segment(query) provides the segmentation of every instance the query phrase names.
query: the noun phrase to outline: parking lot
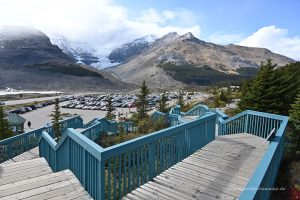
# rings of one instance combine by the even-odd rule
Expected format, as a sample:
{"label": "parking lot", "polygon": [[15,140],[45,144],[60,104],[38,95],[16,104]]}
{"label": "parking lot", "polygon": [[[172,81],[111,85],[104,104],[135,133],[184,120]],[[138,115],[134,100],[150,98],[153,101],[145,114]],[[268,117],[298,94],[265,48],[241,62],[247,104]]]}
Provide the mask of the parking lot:
{"label": "parking lot", "polygon": [[[106,113],[108,100],[110,98],[112,98],[112,104],[115,109],[114,113],[118,116],[123,117],[130,117],[132,113],[136,111],[137,96],[133,94],[103,94],[99,95],[87,95],[69,96],[65,96],[60,98],[61,113],[64,118],[73,116],[77,115],[82,117],[85,124],[96,117],[104,117]],[[24,127],[26,131],[30,130],[27,126],[27,122],[30,121],[32,125],[31,124],[31,129],[39,128],[45,125],[51,121],[51,114],[54,108],[54,100],[50,100],[41,103],[33,104],[29,106],[17,108],[18,109],[11,110],[11,112],[15,112],[19,114],[27,120]],[[191,101],[195,100],[200,101],[208,97],[208,95],[203,93],[186,93],[183,98],[187,101]],[[149,106],[153,112],[156,105],[160,99],[160,94],[151,94],[148,96]],[[172,106],[176,104],[178,97],[178,93],[172,92],[166,94],[169,106]]]}

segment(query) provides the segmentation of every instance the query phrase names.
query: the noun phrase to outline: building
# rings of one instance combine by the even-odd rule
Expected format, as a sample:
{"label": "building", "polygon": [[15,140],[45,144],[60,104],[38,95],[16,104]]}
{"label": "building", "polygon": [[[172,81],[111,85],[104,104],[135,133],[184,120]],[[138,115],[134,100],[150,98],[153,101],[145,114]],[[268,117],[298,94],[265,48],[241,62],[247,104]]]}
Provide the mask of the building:
{"label": "building", "polygon": [[24,124],[26,121],[26,119],[25,119],[19,115],[15,113],[8,113],[7,115],[7,119],[12,130],[15,134],[19,134],[24,132]]}

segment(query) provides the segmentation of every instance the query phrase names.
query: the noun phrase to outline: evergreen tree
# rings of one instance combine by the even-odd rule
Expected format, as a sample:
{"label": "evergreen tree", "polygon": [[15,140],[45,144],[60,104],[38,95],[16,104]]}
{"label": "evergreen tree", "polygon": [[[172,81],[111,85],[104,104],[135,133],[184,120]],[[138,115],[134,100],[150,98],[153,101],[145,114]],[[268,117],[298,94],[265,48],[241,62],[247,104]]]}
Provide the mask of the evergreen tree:
{"label": "evergreen tree", "polygon": [[56,97],[54,105],[54,109],[51,115],[52,125],[53,131],[57,140],[61,137],[62,133],[60,132],[62,131],[61,128],[61,124],[58,122],[62,119],[61,116],[60,108],[59,103],[59,99],[57,98]]}
{"label": "evergreen tree", "polygon": [[115,110],[113,106],[112,105],[112,98],[110,97],[109,96],[107,108],[107,112],[105,118],[109,120],[111,120],[115,119],[116,115],[112,112]]}
{"label": "evergreen tree", "polygon": [[185,105],[183,94],[184,93],[180,92],[178,98],[177,104],[180,105],[181,109],[183,109]]}
{"label": "evergreen tree", "polygon": [[122,143],[124,140],[124,135],[125,131],[123,125],[124,124],[119,124],[119,130],[118,139],[118,143]]}
{"label": "evergreen tree", "polygon": [[220,95],[220,100],[226,102],[226,104],[228,100],[223,90],[221,90]]}
{"label": "evergreen tree", "polygon": [[265,112],[276,113],[282,114],[286,109],[282,100],[286,93],[288,89],[286,84],[287,84],[283,77],[278,75],[275,71],[276,64],[275,66],[270,59],[266,63],[262,63],[257,75],[253,80],[253,81],[248,83],[242,90],[242,96],[241,100],[238,105],[241,110],[245,110],[248,109]]}
{"label": "evergreen tree", "polygon": [[218,95],[214,97],[214,107],[217,107],[215,108],[220,107],[220,104]]}
{"label": "evergreen tree", "polygon": [[160,98],[158,110],[161,112],[168,112],[167,105],[167,98],[165,93],[164,91],[162,95],[161,96],[161,100]]}
{"label": "evergreen tree", "polygon": [[299,157],[300,151],[300,92],[295,100],[294,104],[291,105],[292,109],[290,111],[290,126],[291,130],[288,132],[287,137],[289,142],[287,144],[287,149],[290,155],[295,156],[295,155]]}
{"label": "evergreen tree", "polygon": [[2,140],[13,136],[13,132],[10,128],[9,123],[7,119],[5,117],[4,111],[2,106],[0,106],[0,140]]}
{"label": "evergreen tree", "polygon": [[137,115],[140,121],[141,120],[146,119],[148,117],[147,113],[149,110],[148,100],[147,98],[149,94],[149,90],[146,84],[145,80],[144,80],[142,85],[140,89],[140,93],[138,94],[137,107]]}

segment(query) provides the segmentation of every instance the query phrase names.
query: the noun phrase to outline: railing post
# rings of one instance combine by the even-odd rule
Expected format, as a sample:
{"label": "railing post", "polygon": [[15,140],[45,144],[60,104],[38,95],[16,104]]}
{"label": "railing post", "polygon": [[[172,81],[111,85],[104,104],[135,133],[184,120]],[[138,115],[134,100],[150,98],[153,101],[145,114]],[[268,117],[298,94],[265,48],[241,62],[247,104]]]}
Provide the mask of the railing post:
{"label": "railing post", "polygon": [[148,168],[149,180],[152,180],[154,178],[155,174],[155,166],[154,151],[154,144],[153,142],[149,144],[148,153],[149,159],[148,163],[149,161],[148,165],[150,167]]}
{"label": "railing post", "polygon": [[248,133],[248,125],[249,121],[248,123],[249,119],[249,114],[246,114],[246,120],[244,129],[244,133]]}
{"label": "railing post", "polygon": [[96,161],[98,162],[97,167],[98,165],[97,171],[96,169],[97,173],[98,174],[95,174],[100,176],[97,176],[96,181],[97,179],[96,188],[97,186],[96,195],[96,200],[105,200],[105,172],[104,174],[105,167],[104,162],[100,160]]}

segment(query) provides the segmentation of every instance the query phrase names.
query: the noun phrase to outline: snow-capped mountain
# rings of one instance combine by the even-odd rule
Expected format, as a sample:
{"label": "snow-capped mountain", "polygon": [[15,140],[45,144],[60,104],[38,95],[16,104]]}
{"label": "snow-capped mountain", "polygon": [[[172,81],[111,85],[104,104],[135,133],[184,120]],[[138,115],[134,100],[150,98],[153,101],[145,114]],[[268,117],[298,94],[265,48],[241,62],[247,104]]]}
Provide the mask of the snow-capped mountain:
{"label": "snow-capped mountain", "polygon": [[121,46],[122,47],[117,48],[110,53],[108,57],[111,62],[114,63],[120,63],[132,57],[140,54],[148,48],[157,38],[155,35],[148,35],[134,40],[131,42],[126,43]]}
{"label": "snow-capped mountain", "polygon": [[96,68],[104,68],[111,67],[117,65],[133,56],[141,53],[151,45],[157,38],[156,36],[152,35],[149,35],[136,39],[131,42],[126,43],[119,47],[111,51],[110,55],[98,55],[96,50],[91,44],[84,42],[77,41],[73,41],[61,36],[51,36],[51,43],[56,45],[66,54],[73,58],[79,63],[83,64],[90,65]]}
{"label": "snow-capped mountain", "polygon": [[98,57],[95,55],[96,51],[90,44],[84,42],[74,41],[69,40],[63,37],[59,37],[55,36],[57,37],[51,37],[51,43],[56,45],[66,54],[72,57],[77,60],[78,63],[86,64],[89,65],[93,63],[97,63],[98,61]]}

